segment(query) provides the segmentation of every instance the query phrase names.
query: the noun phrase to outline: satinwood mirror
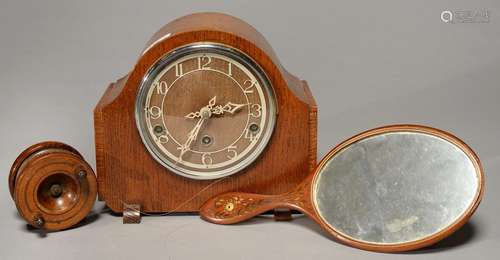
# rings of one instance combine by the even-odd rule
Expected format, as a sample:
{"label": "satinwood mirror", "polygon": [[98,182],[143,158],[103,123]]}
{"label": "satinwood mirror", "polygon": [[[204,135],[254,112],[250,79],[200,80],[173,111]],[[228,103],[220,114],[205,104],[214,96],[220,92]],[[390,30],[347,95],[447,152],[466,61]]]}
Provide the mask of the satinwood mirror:
{"label": "satinwood mirror", "polygon": [[363,249],[386,252],[404,251],[420,248],[437,242],[458,229],[469,219],[479,204],[483,193],[484,181],[482,170],[478,157],[466,144],[452,134],[429,127],[413,125],[396,125],[374,129],[355,136],[340,144],[328,153],[310,176],[295,191],[281,195],[275,196],[240,193],[236,192],[219,195],[206,202],[200,211],[202,218],[213,223],[230,224],[246,220],[270,209],[284,207],[301,211],[319,223],[324,230],[343,243]]}

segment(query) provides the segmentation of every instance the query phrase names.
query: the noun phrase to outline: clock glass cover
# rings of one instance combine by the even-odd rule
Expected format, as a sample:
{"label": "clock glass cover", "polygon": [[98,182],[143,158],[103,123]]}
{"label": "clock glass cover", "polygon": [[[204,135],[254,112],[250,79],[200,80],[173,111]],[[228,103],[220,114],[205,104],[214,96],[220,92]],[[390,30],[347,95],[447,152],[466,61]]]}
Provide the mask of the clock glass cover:
{"label": "clock glass cover", "polygon": [[181,47],[167,54],[152,66],[143,79],[136,99],[136,123],[144,144],[153,157],[165,167],[177,174],[194,179],[213,179],[233,174],[250,165],[263,151],[271,137],[276,119],[276,103],[273,90],[266,76],[258,65],[248,56],[237,50],[223,45],[211,43],[199,43]]}

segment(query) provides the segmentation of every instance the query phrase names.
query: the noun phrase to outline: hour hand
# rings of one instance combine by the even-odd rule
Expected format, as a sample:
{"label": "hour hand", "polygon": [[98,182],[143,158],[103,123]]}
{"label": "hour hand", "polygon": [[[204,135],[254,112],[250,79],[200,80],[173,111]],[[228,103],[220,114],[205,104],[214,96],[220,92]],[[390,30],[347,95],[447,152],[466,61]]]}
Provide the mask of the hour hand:
{"label": "hour hand", "polygon": [[201,113],[198,111],[194,112],[191,112],[184,117],[191,119],[196,118],[197,118],[201,117]]}
{"label": "hour hand", "polygon": [[214,114],[219,115],[224,113],[225,112],[229,112],[227,113],[233,114],[239,110],[239,109],[248,104],[237,104],[230,102],[229,102],[224,105],[225,106],[219,105],[218,105],[212,108],[211,111]]}
{"label": "hour hand", "polygon": [[208,105],[203,108],[199,111],[193,112],[191,112],[184,117],[190,119],[196,118],[200,118],[202,116],[201,111],[205,108],[211,110],[212,110],[215,104],[216,100],[216,96],[215,96],[209,101]]}

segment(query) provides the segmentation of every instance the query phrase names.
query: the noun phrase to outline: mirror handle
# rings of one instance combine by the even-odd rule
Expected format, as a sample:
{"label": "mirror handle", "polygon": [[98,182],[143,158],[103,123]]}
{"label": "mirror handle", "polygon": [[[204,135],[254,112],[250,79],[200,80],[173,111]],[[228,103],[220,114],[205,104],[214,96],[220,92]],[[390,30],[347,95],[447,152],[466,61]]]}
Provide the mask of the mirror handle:
{"label": "mirror handle", "polygon": [[301,185],[295,190],[289,193],[278,195],[262,195],[249,193],[233,192],[221,194],[214,197],[205,202],[200,209],[200,217],[209,222],[217,224],[232,224],[242,222],[263,213],[276,208],[286,208],[299,211],[303,213],[311,216],[313,211],[310,205],[309,199],[306,195],[306,189],[301,189],[307,185]]}

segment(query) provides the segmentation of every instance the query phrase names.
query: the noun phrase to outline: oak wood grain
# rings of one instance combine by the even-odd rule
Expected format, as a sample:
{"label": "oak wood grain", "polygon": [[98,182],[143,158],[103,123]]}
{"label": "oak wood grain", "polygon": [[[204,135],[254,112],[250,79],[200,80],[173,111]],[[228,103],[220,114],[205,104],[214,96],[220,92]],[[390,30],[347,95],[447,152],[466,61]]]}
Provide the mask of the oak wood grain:
{"label": "oak wood grain", "polygon": [[[282,67],[272,49],[263,36],[248,24],[232,16],[216,13],[199,13],[180,18],[166,25],[155,34],[147,44],[132,71],[123,78],[110,85],[95,108],[94,114],[97,172],[99,196],[114,212],[122,212],[124,203],[141,205],[142,210],[148,212],[197,212],[204,201],[217,194],[230,191],[240,191],[257,193],[278,194],[290,191],[305,178],[316,162],[317,107],[307,84],[290,74]],[[163,56],[176,48],[196,42],[212,42],[229,46],[237,49],[251,57],[262,69],[268,77],[275,92],[278,108],[277,123],[270,141],[261,156],[251,165],[237,174],[219,180],[194,180],[179,176],[171,172],[154,160],[143,145],[135,123],[134,110],[136,95],[141,80],[151,66]]]}

